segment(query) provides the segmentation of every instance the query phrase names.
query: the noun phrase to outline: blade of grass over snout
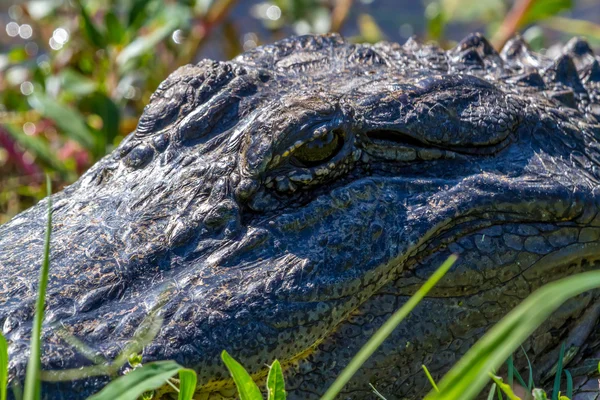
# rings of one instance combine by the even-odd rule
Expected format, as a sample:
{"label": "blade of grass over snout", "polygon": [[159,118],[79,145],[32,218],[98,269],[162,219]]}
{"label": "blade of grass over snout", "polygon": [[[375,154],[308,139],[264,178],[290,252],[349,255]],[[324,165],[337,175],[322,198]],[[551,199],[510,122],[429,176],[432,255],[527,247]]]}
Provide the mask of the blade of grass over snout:
{"label": "blade of grass over snout", "polygon": [[75,338],[64,339],[69,335],[62,331],[57,331],[61,337],[75,348],[79,353],[95,362],[100,361],[101,363],[97,365],[61,370],[56,370],[42,371],[41,378],[45,381],[56,382],[81,379],[87,377],[108,375],[116,377],[119,371],[132,354],[141,352],[146,345],[152,342],[158,333],[163,323],[163,316],[156,310],[152,310],[148,316],[143,320],[137,329],[132,340],[127,343],[125,347],[113,361],[107,363],[101,358],[91,357],[92,350]]}
{"label": "blade of grass over snout", "polygon": [[241,400],[263,400],[262,395],[259,388],[254,382],[251,376],[246,371],[240,363],[233,359],[224,349],[220,356],[226,365],[236,385]]}
{"label": "blade of grass over snout", "polygon": [[394,313],[379,329],[360,350],[336,379],[320,400],[333,400],[335,397],[363,364],[376,350],[393,331],[418,304],[446,273],[456,261],[457,255],[451,255],[399,310]]}
{"label": "blade of grass over snout", "polygon": [[[196,381],[196,375],[194,371],[185,368],[173,361],[159,361],[146,364],[113,381],[98,393],[87,400],[125,400],[136,399],[144,393],[154,390],[162,386],[173,376],[179,372],[181,390],[179,394],[179,399],[191,400],[194,392]],[[185,391],[185,397],[181,394]]]}
{"label": "blade of grass over snout", "polygon": [[280,364],[278,360],[275,360],[271,366],[268,374],[267,381],[268,400],[285,400],[287,396],[285,389],[285,384],[282,369]]}
{"label": "blade of grass over snout", "polygon": [[567,382],[566,397],[568,397],[570,400],[573,396],[573,380],[571,374],[568,370],[564,370]]}
{"label": "blade of grass over snout", "polygon": [[574,275],[546,285],[536,291],[532,294],[484,335],[438,383],[440,393],[430,392],[424,400],[453,400],[459,398],[465,400],[472,399],[480,392],[490,379],[487,373],[499,367],[519,346],[545,320],[568,299],[587,291],[600,287],[600,271],[592,271]]}
{"label": "blade of grass over snout", "polygon": [[1,333],[0,335],[0,400],[6,400],[7,396],[8,376],[8,350],[7,341]]}
{"label": "blade of grass over snout", "polygon": [[432,376],[429,371],[425,365],[422,365],[422,368],[431,385],[436,392],[439,392],[439,390]]}
{"label": "blade of grass over snout", "polygon": [[45,303],[45,297],[48,280],[49,260],[50,245],[52,218],[51,183],[50,178],[47,174],[46,178],[47,192],[47,203],[48,207],[46,232],[42,265],[40,273],[38,292],[38,296],[32,330],[30,346],[30,355],[26,371],[24,400],[34,400],[40,398],[41,340],[41,334]]}
{"label": "blade of grass over snout", "polygon": [[194,370],[183,368],[179,370],[179,390],[178,400],[190,400],[192,399],[196,389],[197,380],[197,376]]}
{"label": "blade of grass over snout", "polygon": [[557,368],[553,387],[552,400],[558,400],[558,395],[560,391],[560,384],[562,376],[563,366],[563,362],[565,351],[565,345],[563,341],[560,349],[558,362],[557,363]]}

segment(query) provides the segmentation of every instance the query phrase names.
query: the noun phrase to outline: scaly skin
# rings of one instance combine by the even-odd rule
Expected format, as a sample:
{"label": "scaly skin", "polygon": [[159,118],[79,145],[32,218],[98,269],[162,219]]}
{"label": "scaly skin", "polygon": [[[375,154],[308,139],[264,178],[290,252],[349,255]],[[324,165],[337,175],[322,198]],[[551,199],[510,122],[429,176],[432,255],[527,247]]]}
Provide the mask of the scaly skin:
{"label": "scaly skin", "polygon": [[[144,361],[171,359],[197,370],[200,391],[215,398],[232,395],[231,383],[219,355],[224,348],[257,376],[276,358],[284,363],[290,399],[318,398],[377,327],[453,252],[461,256],[456,266],[346,386],[343,398],[369,398],[371,382],[389,399],[418,398],[430,388],[419,367],[424,363],[439,377],[490,327],[533,290],[550,281],[585,270],[596,269],[600,259],[600,224],[598,182],[600,175],[600,66],[586,43],[576,39],[568,43],[560,56],[552,60],[530,53],[519,37],[511,41],[499,56],[482,36],[472,34],[451,51],[414,42],[353,45],[336,35],[295,37],[248,52],[229,62],[205,61],[179,68],[156,90],[134,133],[73,185],[53,196],[53,230],[43,356],[44,369],[66,369],[90,363],[56,334],[57,324],[110,359],[130,340],[151,308],[159,308],[165,320],[155,340],[143,350]],[[11,379],[23,378],[42,248],[47,202],[43,201],[0,228],[0,325],[10,343]],[[598,357],[599,292],[589,292],[565,304],[524,346],[541,376],[551,369],[561,343],[566,343],[572,365],[582,366],[584,359]],[[44,386],[46,398],[81,398],[100,389],[107,379],[93,378]],[[586,380],[585,369],[576,370],[576,387]]]}

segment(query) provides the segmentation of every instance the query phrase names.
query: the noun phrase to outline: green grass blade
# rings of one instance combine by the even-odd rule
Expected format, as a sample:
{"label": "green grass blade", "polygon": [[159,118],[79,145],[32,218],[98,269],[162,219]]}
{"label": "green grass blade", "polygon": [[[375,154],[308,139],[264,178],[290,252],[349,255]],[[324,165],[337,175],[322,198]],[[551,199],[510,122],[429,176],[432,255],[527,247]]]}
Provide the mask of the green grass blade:
{"label": "green grass blade", "polygon": [[564,342],[561,346],[559,354],[559,358],[557,364],[557,368],[554,382],[553,387],[552,400],[558,400],[559,396],[560,389],[560,385],[562,374],[563,361],[564,357],[565,350],[565,346]]}
{"label": "green grass blade", "polygon": [[137,398],[146,392],[154,390],[165,384],[167,380],[184,368],[173,361],[160,361],[146,364],[111,382],[98,393],[87,399],[90,400],[128,400]]}
{"label": "green grass blade", "polygon": [[133,29],[131,30],[136,30],[143,22],[147,15],[145,11],[146,7],[150,0],[133,0],[131,4],[128,14],[128,18],[127,25]]}
{"label": "green grass blade", "polygon": [[333,400],[345,385],[362,365],[376,350],[383,342],[417,305],[426,295],[437,282],[441,279],[454,263],[457,259],[457,255],[451,255],[400,309],[395,312],[369,340],[353,358],[348,365],[336,379],[320,400]]}
{"label": "green grass blade", "polygon": [[529,371],[528,383],[526,386],[529,392],[533,391],[534,383],[533,374],[533,370],[531,362],[523,346],[520,346],[527,361],[528,365],[528,373]]}
{"label": "green grass blade", "polygon": [[567,370],[565,368],[564,372],[566,377],[567,383],[566,395],[570,400],[573,396],[573,381],[571,373]]}
{"label": "green grass blade", "polygon": [[534,330],[568,299],[589,290],[600,287],[600,271],[591,271],[572,276],[550,283],[539,289],[532,294],[491,329],[480,339],[444,377],[438,384],[441,393],[430,392],[425,400],[444,400],[457,399],[466,400],[473,399],[483,388],[489,380],[486,371],[490,371],[500,366]]}
{"label": "green grass blade", "polygon": [[7,341],[1,333],[0,335],[0,400],[6,400],[7,396],[8,376],[8,348]]}
{"label": "green grass blade", "polygon": [[514,367],[513,356],[512,354],[508,357],[507,362],[507,380],[508,386],[512,388],[514,383]]}
{"label": "green grass blade", "polygon": [[488,394],[487,399],[488,400],[493,400],[496,388],[496,384],[494,383],[493,383]]}
{"label": "green grass blade", "polygon": [[226,365],[236,385],[241,400],[262,400],[262,395],[260,390],[251,377],[241,365],[224,350],[221,355],[223,361]]}
{"label": "green grass blade", "polygon": [[267,380],[268,400],[285,400],[287,396],[285,389],[285,384],[282,369],[280,364],[278,360],[275,360],[271,366],[269,372]]}
{"label": "green grass blade", "polygon": [[196,389],[197,380],[197,376],[195,371],[191,369],[186,369],[184,368],[179,370],[179,391],[178,400],[192,400],[194,394]]}
{"label": "green grass blade", "polygon": [[439,393],[439,389],[436,384],[433,378],[425,365],[423,363],[422,367],[431,385],[437,393],[438,391]]}
{"label": "green grass blade", "polygon": [[98,48],[106,48],[106,41],[104,37],[95,24],[85,8],[81,0],[77,0],[76,3],[79,7],[80,15],[83,19],[84,31],[89,40],[92,44]]}
{"label": "green grass blade", "polygon": [[381,400],[387,400],[385,396],[384,396],[375,388],[373,384],[369,383],[369,385],[371,388],[373,393]]}
{"label": "green grass blade", "polygon": [[47,222],[43,258],[39,281],[38,296],[31,335],[30,348],[30,355],[26,371],[24,400],[37,400],[40,396],[41,342],[41,334],[45,303],[45,297],[48,280],[49,260],[52,217],[51,182],[48,175],[46,176],[47,194],[47,203],[48,207],[47,216]]}

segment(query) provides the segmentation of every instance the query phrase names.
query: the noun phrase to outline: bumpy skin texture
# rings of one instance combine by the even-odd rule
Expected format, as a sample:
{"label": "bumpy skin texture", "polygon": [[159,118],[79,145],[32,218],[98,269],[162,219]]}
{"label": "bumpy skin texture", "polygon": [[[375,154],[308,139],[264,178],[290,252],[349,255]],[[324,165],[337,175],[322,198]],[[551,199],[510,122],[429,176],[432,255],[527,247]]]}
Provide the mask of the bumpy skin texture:
{"label": "bumpy skin texture", "polygon": [[[600,65],[586,43],[574,38],[554,60],[533,53],[516,37],[498,55],[481,35],[471,35],[450,51],[414,42],[354,45],[335,35],[295,37],[252,50],[228,62],[205,61],[179,68],[157,89],[133,133],[116,150],[92,167],[79,181],[54,196],[50,278],[44,334],[44,369],[65,369],[90,363],[56,334],[57,324],[109,359],[127,344],[150,309],[159,308],[165,321],[155,340],[143,350],[144,361],[171,359],[198,371],[201,390],[215,398],[234,394],[219,355],[224,348],[252,372],[260,374],[275,357],[284,362],[291,399],[317,398],[382,322],[409,297],[450,253],[459,253],[457,265],[371,359],[345,389],[343,398],[369,398],[371,382],[389,399],[418,398],[430,388],[420,369],[422,363],[440,377],[485,331],[536,288],[548,282],[584,270],[596,269],[600,259],[600,168]],[[0,327],[10,343],[11,378],[23,378],[44,235],[46,200],[0,227]],[[599,293],[589,292],[565,304],[524,346],[541,376],[552,368],[560,343],[566,344],[580,398],[584,398],[585,360],[598,358]],[[93,378],[45,387],[46,398],[80,398],[99,389],[106,379]]]}

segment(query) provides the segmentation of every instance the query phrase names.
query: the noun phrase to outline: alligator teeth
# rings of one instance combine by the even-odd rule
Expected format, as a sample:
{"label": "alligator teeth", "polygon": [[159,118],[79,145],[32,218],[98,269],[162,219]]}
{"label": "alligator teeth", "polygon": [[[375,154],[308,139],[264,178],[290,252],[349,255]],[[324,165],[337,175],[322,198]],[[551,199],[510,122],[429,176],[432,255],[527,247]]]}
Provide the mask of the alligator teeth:
{"label": "alligator teeth", "polygon": [[418,153],[419,158],[423,160],[432,160],[441,158],[443,154],[442,153],[439,149],[420,149]]}
{"label": "alligator teeth", "polygon": [[316,169],[315,168],[314,172],[316,176],[321,176],[326,175],[329,171],[330,170],[326,167],[321,167]]}
{"label": "alligator teeth", "polygon": [[310,174],[306,173],[302,173],[300,174],[290,175],[289,178],[291,181],[305,184],[310,182],[313,180],[313,176]]}

